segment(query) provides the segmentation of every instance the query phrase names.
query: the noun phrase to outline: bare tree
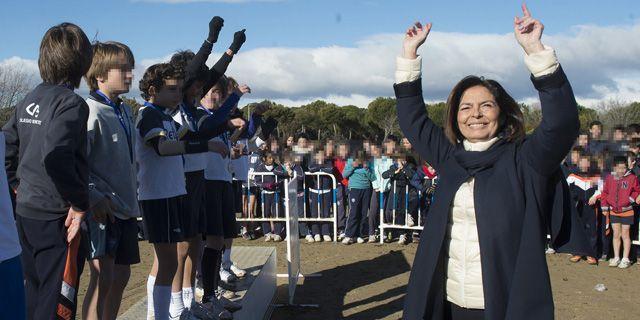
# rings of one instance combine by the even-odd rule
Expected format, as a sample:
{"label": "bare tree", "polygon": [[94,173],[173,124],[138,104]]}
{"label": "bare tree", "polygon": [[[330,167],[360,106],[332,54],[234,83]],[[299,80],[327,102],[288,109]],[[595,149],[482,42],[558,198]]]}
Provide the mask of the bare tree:
{"label": "bare tree", "polygon": [[32,75],[16,66],[4,65],[5,66],[0,65],[0,108],[10,107],[15,105],[19,101],[28,93],[32,86],[33,79]]}
{"label": "bare tree", "polygon": [[626,126],[633,123],[640,123],[640,109],[625,101],[618,99],[610,99],[600,103],[597,107],[597,109],[601,115],[601,118],[606,127],[611,128],[619,125]]}

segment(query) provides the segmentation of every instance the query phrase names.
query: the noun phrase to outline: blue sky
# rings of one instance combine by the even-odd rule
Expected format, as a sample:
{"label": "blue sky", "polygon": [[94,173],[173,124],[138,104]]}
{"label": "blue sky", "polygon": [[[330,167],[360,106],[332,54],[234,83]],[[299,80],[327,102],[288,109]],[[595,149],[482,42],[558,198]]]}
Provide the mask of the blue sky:
{"label": "blue sky", "polygon": [[[479,50],[488,56],[481,59],[470,58],[462,54],[451,64],[456,65],[474,60],[483,61],[491,58],[491,48],[499,52],[515,47],[503,37],[511,32],[513,16],[519,14],[521,1],[475,0],[440,1],[342,0],[232,0],[220,1],[164,0],[64,1],[4,0],[0,14],[0,63],[13,57],[33,61],[37,59],[39,41],[48,27],[64,21],[70,21],[80,25],[91,39],[120,41],[130,45],[138,61],[157,62],[178,49],[197,49],[207,34],[207,26],[211,16],[220,15],[226,20],[216,53],[227,47],[234,31],[246,27],[248,40],[230,71],[242,75],[249,84],[259,84],[257,98],[287,99],[293,101],[311,100],[318,97],[345,103],[358,97],[362,101],[378,95],[391,95],[390,85],[393,81],[393,57],[400,47],[401,33],[412,21],[428,19],[434,23],[434,38],[449,44],[460,46],[459,39],[469,39],[461,43],[469,50]],[[575,46],[566,49],[577,69],[586,68],[586,62],[575,58],[576,54],[591,47],[579,47],[595,35],[615,42],[606,46],[613,49],[632,40],[608,39],[607,34],[612,33],[635,37],[635,42],[640,42],[640,2],[636,0],[540,0],[527,2],[535,18],[540,18],[546,26],[545,37],[563,47],[568,40],[575,40]],[[616,88],[640,77],[640,66],[632,63],[621,76],[586,83],[577,90],[583,98],[595,101],[625,89]],[[359,59],[364,53],[369,64],[360,64],[359,69],[373,69],[363,85],[346,86],[330,74],[299,74],[299,70],[316,70],[340,73],[341,65],[334,61],[345,55],[352,55],[343,62],[348,65],[350,59]],[[310,77],[322,77],[321,81],[310,82],[307,88],[292,89],[296,84],[279,83],[269,86],[260,82],[269,77],[271,82],[291,78],[298,83]],[[531,97],[525,75],[516,81],[516,95],[523,100]],[[330,68],[308,67],[305,56],[315,62],[322,57],[334,65]],[[494,66],[494,70],[485,68],[477,62],[468,65],[468,73],[502,70],[504,66]],[[434,100],[443,99],[451,85],[452,79],[441,89],[432,91]],[[612,58],[623,64],[629,59],[626,54]],[[630,97],[640,96],[640,88],[632,87]],[[611,66],[602,73],[619,74],[619,70]],[[507,75],[496,72],[496,78],[510,79]],[[493,46],[486,39],[494,39],[502,45]],[[263,64],[277,66],[268,71]],[[577,72],[595,74],[592,69]],[[635,56],[637,46],[629,49]],[[371,50],[383,50],[385,55]],[[581,36],[588,39],[579,41]]]}
{"label": "blue sky", "polygon": [[[420,1],[362,0],[289,0],[267,2],[249,1],[239,3],[209,2],[169,3],[151,0],[145,1],[120,0],[14,1],[4,1],[0,19],[0,38],[3,44],[0,54],[0,59],[15,56],[36,59],[39,39],[47,28],[59,22],[70,21],[80,25],[92,39],[97,33],[100,40],[118,40],[129,44],[137,55],[143,57],[154,57],[179,48],[195,48],[206,37],[208,20],[214,15],[220,15],[226,20],[220,44],[227,46],[235,29],[247,28],[248,40],[246,48],[278,46],[295,47],[315,47],[332,45],[351,46],[356,41],[371,34],[403,31],[409,21],[430,18],[439,31],[474,33],[510,33],[509,19],[519,12],[520,1],[486,1],[468,0],[444,1],[424,0]],[[640,16],[640,2],[636,0],[616,0],[612,1],[594,0],[542,0],[527,3],[534,14],[544,18],[548,34],[565,31],[575,25],[586,24],[609,25],[631,23]]]}

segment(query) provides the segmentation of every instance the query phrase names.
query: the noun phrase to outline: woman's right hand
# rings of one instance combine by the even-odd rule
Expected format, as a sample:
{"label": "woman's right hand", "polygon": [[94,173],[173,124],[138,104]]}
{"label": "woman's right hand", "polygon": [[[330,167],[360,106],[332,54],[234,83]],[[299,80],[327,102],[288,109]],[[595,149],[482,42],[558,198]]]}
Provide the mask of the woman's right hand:
{"label": "woman's right hand", "polygon": [[407,29],[403,43],[403,58],[410,59],[417,59],[417,51],[420,46],[425,42],[427,37],[430,32],[433,23],[428,23],[423,26],[420,22],[416,22],[414,25]]}

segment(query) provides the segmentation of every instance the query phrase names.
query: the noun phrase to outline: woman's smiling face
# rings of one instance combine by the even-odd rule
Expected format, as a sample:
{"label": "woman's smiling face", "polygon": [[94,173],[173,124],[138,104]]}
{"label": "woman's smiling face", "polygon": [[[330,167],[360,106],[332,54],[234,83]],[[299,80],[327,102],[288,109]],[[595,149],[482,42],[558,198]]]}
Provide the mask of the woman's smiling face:
{"label": "woman's smiling face", "polygon": [[460,132],[468,141],[473,142],[487,141],[493,138],[497,135],[500,124],[500,109],[495,100],[495,98],[489,90],[483,86],[478,85],[465,90],[461,97],[457,115],[457,122]]}

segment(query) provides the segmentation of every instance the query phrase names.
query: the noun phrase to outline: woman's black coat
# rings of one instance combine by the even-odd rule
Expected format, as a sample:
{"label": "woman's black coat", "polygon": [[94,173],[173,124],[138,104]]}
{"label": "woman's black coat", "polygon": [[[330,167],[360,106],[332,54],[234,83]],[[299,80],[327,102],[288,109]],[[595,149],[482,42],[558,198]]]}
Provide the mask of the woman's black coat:
{"label": "woman's black coat", "polygon": [[[430,120],[425,109],[420,80],[394,85],[398,105],[397,110],[401,129],[422,158],[427,160],[439,174],[439,184],[426,221],[414,262],[405,299],[404,319],[443,319],[443,305],[446,299],[446,268],[447,244],[445,240],[450,208],[455,195],[461,184],[475,176],[474,199],[481,257],[486,319],[554,319],[554,307],[550,281],[545,255],[546,230],[552,230],[552,241],[563,233],[571,232],[564,218],[552,216],[569,214],[562,210],[551,210],[553,202],[563,202],[553,192],[563,189],[558,178],[560,164],[578,135],[579,125],[577,106],[571,87],[562,68],[552,74],[538,78],[530,77],[540,96],[543,118],[538,128],[530,135],[520,141],[502,144],[502,150],[492,164],[479,171],[471,171],[463,168],[455,153],[462,148],[461,144],[453,145],[446,137],[442,129]],[[563,225],[547,228],[554,221],[561,221]]]}

